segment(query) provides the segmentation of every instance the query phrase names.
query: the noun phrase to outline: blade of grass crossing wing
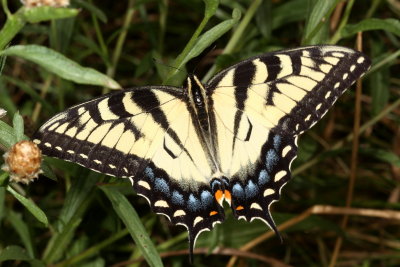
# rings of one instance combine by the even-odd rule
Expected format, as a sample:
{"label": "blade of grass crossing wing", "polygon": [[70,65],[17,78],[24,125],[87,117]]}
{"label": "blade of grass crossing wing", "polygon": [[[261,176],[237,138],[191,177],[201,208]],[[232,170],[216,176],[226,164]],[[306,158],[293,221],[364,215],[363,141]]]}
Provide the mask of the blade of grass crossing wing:
{"label": "blade of grass crossing wing", "polygon": [[142,250],[143,256],[146,260],[149,265],[155,267],[163,266],[159,254],[147,233],[138,215],[132,206],[123,194],[122,194],[117,190],[110,187],[103,186],[99,188],[101,188],[111,202],[114,209],[129,231],[137,246]]}

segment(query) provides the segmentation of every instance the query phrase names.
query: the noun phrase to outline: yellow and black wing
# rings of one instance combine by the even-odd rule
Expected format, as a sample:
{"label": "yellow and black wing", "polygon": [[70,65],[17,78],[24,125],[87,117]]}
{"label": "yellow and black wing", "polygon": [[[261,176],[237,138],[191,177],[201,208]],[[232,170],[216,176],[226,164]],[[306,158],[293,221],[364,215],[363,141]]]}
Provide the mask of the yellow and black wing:
{"label": "yellow and black wing", "polygon": [[55,116],[43,125],[35,135],[34,139],[45,155],[55,157],[77,163],[93,170],[113,176],[129,178],[137,193],[146,198],[155,212],[167,216],[172,223],[185,226],[189,230],[192,247],[198,234],[205,230],[211,230],[215,223],[224,221],[224,211],[214,200],[214,193],[210,187],[210,178],[215,170],[214,165],[210,163],[210,157],[204,148],[204,142],[192,117],[190,107],[186,104],[184,91],[180,88],[154,86],[137,88],[115,92],[73,107]]}
{"label": "yellow and black wing", "polygon": [[275,52],[255,57],[239,63],[219,73],[206,86],[211,96],[215,141],[221,171],[224,175],[229,193],[228,200],[235,216],[246,220],[261,219],[277,232],[269,210],[271,204],[279,199],[281,190],[290,177],[290,167],[297,154],[297,137],[321,119],[342,93],[370,68],[370,61],[364,54],[347,48],[336,46],[313,46]]}

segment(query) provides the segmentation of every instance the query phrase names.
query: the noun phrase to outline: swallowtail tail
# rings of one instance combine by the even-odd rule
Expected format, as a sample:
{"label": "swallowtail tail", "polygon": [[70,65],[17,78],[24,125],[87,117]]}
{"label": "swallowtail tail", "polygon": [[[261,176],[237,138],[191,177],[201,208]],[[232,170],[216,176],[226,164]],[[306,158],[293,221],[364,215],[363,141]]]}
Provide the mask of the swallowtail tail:
{"label": "swallowtail tail", "polygon": [[93,170],[113,176],[129,178],[137,193],[147,199],[154,212],[165,215],[173,224],[185,226],[189,232],[190,250],[192,254],[196,239],[201,232],[212,229],[216,223],[221,223],[225,218],[223,206],[224,200],[229,204],[236,218],[248,221],[260,219],[277,233],[270,211],[271,204],[279,199],[282,188],[291,177],[290,167],[297,154],[297,137],[321,119],[342,93],[370,68],[370,60],[364,54],[347,48],[336,46],[311,46],[264,54],[245,60],[222,71],[216,75],[206,84],[202,84],[196,76],[190,74],[183,88],[164,86],[140,87],[111,93],[70,108],[56,115],[44,124],[35,135],[34,140],[46,155],[77,163]]}

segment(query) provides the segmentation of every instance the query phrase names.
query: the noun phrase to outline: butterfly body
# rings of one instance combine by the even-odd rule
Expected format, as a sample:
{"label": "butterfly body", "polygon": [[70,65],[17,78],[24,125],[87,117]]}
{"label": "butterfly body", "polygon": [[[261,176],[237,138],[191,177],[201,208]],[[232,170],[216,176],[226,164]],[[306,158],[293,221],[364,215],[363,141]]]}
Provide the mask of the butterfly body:
{"label": "butterfly body", "polygon": [[370,67],[370,61],[365,55],[347,48],[335,46],[312,46],[269,53],[243,61],[219,73],[206,84],[202,84],[196,76],[189,76],[183,88],[160,86],[141,87],[112,93],[73,107],[55,116],[43,125],[35,136],[35,141],[46,155],[72,161],[99,172],[119,177],[129,178],[136,192],[147,199],[153,210],[168,217],[173,224],[185,226],[189,232],[190,248],[192,252],[197,237],[201,232],[212,229],[216,223],[220,223],[225,219],[223,203],[227,202],[231,207],[235,218],[248,220],[261,219],[277,233],[270,211],[271,204],[279,199],[282,188],[290,178],[290,167],[297,154],[297,137],[311,127],[324,115],[342,93]]}

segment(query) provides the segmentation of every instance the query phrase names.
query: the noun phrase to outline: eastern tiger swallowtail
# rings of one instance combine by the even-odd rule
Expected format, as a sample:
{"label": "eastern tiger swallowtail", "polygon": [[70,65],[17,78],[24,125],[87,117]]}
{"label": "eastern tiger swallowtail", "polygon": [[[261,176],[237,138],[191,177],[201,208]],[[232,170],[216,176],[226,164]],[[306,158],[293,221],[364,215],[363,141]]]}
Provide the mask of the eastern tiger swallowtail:
{"label": "eastern tiger swallowtail", "polygon": [[248,221],[259,219],[266,223],[271,229],[278,233],[270,212],[270,205],[279,199],[281,190],[291,177],[290,167],[297,154],[297,137],[320,120],[342,93],[370,68],[370,60],[364,54],[347,48],[336,46],[311,46],[264,54],[245,60],[222,71],[216,75],[206,84],[202,84],[196,76],[190,74],[183,88],[164,86],[148,86],[114,92],[70,108],[56,115],[44,124],[35,135],[34,140],[46,155],[77,163],[93,170],[113,176],[129,178],[137,193],[147,199],[154,212],[165,215],[173,224],[185,226],[189,233],[190,250],[191,256],[197,238],[201,232],[212,229],[216,223],[221,223],[225,218],[223,206],[224,199],[230,206],[236,218]]}

